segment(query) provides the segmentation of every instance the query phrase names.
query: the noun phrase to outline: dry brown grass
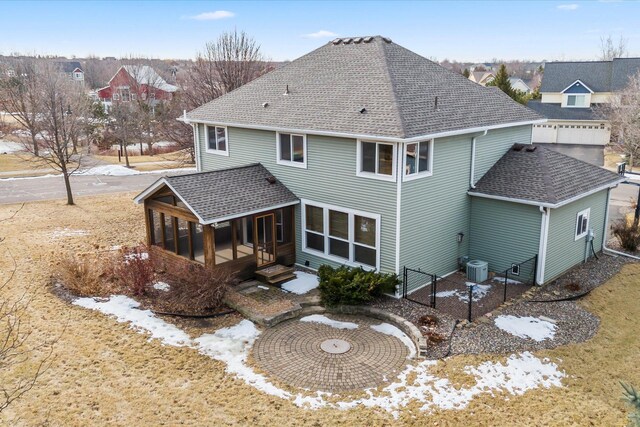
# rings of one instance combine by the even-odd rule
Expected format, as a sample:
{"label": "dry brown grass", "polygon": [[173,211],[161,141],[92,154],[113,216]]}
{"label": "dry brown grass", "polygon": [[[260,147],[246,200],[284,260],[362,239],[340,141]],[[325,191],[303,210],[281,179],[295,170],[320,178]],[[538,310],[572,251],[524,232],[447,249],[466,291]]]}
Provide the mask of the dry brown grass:
{"label": "dry brown grass", "polygon": [[[620,380],[636,385],[640,384],[640,371],[637,367],[640,339],[637,329],[640,294],[640,265],[630,265],[605,285],[595,290],[581,304],[601,317],[601,328],[593,339],[588,342],[535,353],[540,357],[549,357],[568,373],[564,388],[540,389],[517,396],[497,394],[478,396],[465,410],[422,413],[414,403],[396,421],[384,411],[364,408],[344,411],[328,409],[313,411],[297,408],[293,403],[263,394],[226,374],[222,363],[200,355],[192,349],[164,346],[99,313],[72,306],[46,291],[52,265],[58,262],[61,253],[98,253],[116,245],[131,245],[144,239],[142,208],[131,203],[132,194],[79,198],[77,206],[67,207],[61,202],[28,203],[16,217],[3,223],[0,235],[7,238],[0,246],[0,277],[12,264],[6,251],[9,247],[19,263],[15,278],[6,291],[17,296],[26,289],[40,289],[33,297],[28,319],[34,330],[33,339],[52,337],[66,329],[57,347],[54,363],[38,386],[3,413],[0,424],[69,426],[102,425],[254,425],[258,426],[391,425],[456,425],[519,426],[568,425],[620,426],[626,423],[627,408],[621,398]],[[469,380],[462,368],[489,360],[504,361],[506,355],[455,356],[434,366],[438,375],[446,375],[455,384],[466,384]],[[91,231],[87,236],[52,238],[51,232],[56,226]],[[17,206],[0,206],[0,219],[10,216]],[[113,224],[128,224],[118,228]]]}
{"label": "dry brown grass", "polygon": [[[58,173],[48,166],[33,160],[32,156],[26,154],[0,154],[0,172],[3,172],[3,173],[0,178],[5,178],[17,176],[32,176],[43,175],[49,173]],[[5,172],[15,172],[11,174],[4,173]]]}

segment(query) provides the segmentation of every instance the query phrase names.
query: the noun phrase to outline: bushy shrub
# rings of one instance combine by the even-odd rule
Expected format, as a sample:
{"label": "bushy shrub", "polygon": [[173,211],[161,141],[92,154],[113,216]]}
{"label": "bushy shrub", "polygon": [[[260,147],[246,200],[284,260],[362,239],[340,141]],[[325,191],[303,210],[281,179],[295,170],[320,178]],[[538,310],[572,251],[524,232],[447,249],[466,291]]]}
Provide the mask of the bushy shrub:
{"label": "bushy shrub", "polygon": [[218,309],[222,305],[222,301],[229,287],[237,281],[234,275],[225,270],[219,268],[214,270],[187,261],[174,264],[170,270],[164,274],[171,284],[171,288],[161,304],[166,305],[172,310],[177,310],[182,312],[197,313],[207,312]]}
{"label": "bushy shrub", "polygon": [[633,386],[620,382],[624,390],[623,395],[623,399],[627,401],[632,408],[632,412],[629,416],[630,424],[635,426],[640,427],[640,394]]}
{"label": "bushy shrub", "polygon": [[613,227],[613,233],[618,239],[623,249],[628,251],[635,252],[640,244],[640,227],[631,219],[620,219]]}
{"label": "bushy shrub", "polygon": [[336,268],[327,265],[323,265],[318,269],[319,283],[319,289],[322,301],[326,306],[345,305],[356,305],[368,302],[385,292],[395,292],[395,286],[399,283],[398,275],[379,273],[372,271],[365,271],[362,267],[354,268],[343,266]]}
{"label": "bushy shrub", "polygon": [[141,245],[131,248],[123,247],[120,252],[120,256],[115,264],[112,268],[114,278],[122,284],[126,293],[135,296],[143,296],[147,294],[148,288],[154,278],[154,264],[149,251],[145,245]]}
{"label": "bushy shrub", "polygon": [[67,290],[76,296],[87,297],[100,296],[104,297],[109,296],[113,289],[113,287],[103,273],[102,265],[97,260],[90,257],[78,257],[69,255],[62,258],[60,262],[56,266],[54,274],[57,278]]}

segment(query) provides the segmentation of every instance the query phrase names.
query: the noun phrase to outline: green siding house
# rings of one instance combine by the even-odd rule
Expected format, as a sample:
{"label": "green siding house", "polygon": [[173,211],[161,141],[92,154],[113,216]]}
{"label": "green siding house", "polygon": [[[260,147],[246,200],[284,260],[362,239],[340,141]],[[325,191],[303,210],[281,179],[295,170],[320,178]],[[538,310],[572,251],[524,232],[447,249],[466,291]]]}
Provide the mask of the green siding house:
{"label": "green siding house", "polygon": [[[485,88],[380,36],[336,39],[300,58],[190,112],[180,119],[193,126],[198,173],[180,178],[162,178],[135,199],[144,204],[149,243],[170,257],[181,256],[214,268],[226,268],[248,278],[258,271],[296,264],[316,269],[323,264],[360,266],[399,274],[405,266],[443,275],[456,271],[464,258],[487,260],[492,270],[499,271],[539,254],[538,283],[546,282],[582,260],[587,238],[582,231],[594,229],[596,251],[600,250],[608,190],[619,182],[617,175],[558,154],[530,144],[532,125],[545,119],[494,88]],[[579,224],[580,237],[574,233],[576,218],[588,218]],[[518,159],[519,168],[502,167]],[[530,161],[541,156],[549,161]],[[584,173],[590,178],[580,183]]]}

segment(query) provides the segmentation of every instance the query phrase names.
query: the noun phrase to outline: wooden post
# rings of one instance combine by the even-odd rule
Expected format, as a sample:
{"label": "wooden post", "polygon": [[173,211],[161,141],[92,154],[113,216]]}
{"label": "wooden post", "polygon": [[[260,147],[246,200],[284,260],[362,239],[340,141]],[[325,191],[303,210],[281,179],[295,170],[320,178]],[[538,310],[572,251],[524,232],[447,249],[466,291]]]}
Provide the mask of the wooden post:
{"label": "wooden post", "polygon": [[214,232],[213,227],[209,225],[203,225],[203,238],[205,261],[205,266],[211,267],[215,266],[215,257]]}

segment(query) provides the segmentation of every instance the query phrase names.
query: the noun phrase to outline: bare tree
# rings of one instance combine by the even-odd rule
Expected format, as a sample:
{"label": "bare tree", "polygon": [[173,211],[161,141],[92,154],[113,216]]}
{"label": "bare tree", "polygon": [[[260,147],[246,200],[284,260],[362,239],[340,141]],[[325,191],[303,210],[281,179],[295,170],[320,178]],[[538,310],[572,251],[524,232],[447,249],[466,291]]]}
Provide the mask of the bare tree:
{"label": "bare tree", "polygon": [[616,58],[625,57],[628,55],[627,46],[627,42],[629,41],[621,36],[616,44],[610,34],[605,38],[604,36],[600,38],[600,60],[605,61],[610,61]]}
{"label": "bare tree", "polygon": [[139,119],[136,113],[135,108],[131,103],[119,102],[112,105],[109,115],[110,119],[108,127],[108,131],[119,144],[121,152],[123,152],[125,157],[125,164],[128,169],[130,165],[127,147],[129,143],[139,134]]}
{"label": "bare tree", "polygon": [[[0,285],[0,413],[35,386],[50,364],[54,346],[60,337],[36,344],[30,342],[31,331],[26,324],[25,319],[30,300],[26,292],[17,298],[11,299],[7,296],[10,283],[13,279],[17,270],[17,264],[11,252],[7,248],[7,253],[13,265],[11,270],[6,270],[6,278]],[[22,209],[22,205],[8,218],[1,219],[0,222],[13,218]],[[0,238],[1,243],[5,238]]]}
{"label": "bare tree", "polygon": [[186,161],[190,163],[195,163],[195,151],[192,126],[188,125],[183,122],[175,119],[182,115],[184,110],[188,108],[186,99],[183,93],[177,93],[171,101],[164,102],[158,105],[155,111],[155,123],[154,132],[165,139],[176,143],[179,149],[187,155]]}
{"label": "bare tree", "polygon": [[241,86],[258,77],[268,70],[268,64],[261,52],[259,44],[250,36],[243,31],[234,30],[233,32],[226,32],[220,35],[217,40],[206,44],[204,51],[198,54],[195,63],[185,79],[181,84],[191,108],[197,107]]}
{"label": "bare tree", "polygon": [[604,112],[610,120],[613,132],[617,140],[617,144],[629,157],[629,168],[632,170],[635,158],[640,154],[640,72],[629,78],[628,85],[621,91],[612,95],[608,106],[604,107]]}
{"label": "bare tree", "polygon": [[0,71],[0,109],[8,113],[30,133],[31,145],[31,150],[36,156],[39,152],[37,136],[41,128],[39,121],[41,90],[38,72],[38,64],[34,58],[14,58],[6,63]]}
{"label": "bare tree", "polygon": [[78,170],[81,164],[81,155],[73,152],[74,141],[78,140],[83,129],[84,122],[88,115],[90,101],[82,92],[82,88],[75,84],[65,75],[61,73],[51,64],[46,64],[38,71],[41,88],[41,118],[42,122],[41,141],[42,150],[38,153],[33,152],[37,160],[60,172],[63,176],[67,195],[67,204],[72,205],[74,204],[70,183],[70,176]]}

